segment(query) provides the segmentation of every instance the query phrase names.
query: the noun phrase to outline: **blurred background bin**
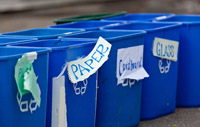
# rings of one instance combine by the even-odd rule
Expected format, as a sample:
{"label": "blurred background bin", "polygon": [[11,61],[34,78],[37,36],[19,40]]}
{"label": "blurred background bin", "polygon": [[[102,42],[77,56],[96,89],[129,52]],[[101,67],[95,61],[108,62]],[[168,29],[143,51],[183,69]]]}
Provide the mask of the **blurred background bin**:
{"label": "blurred background bin", "polygon": [[54,21],[54,23],[59,24],[67,23],[72,22],[78,21],[93,20],[99,20],[101,19],[115,16],[124,15],[127,13],[123,11],[120,12],[113,12],[97,13],[84,15],[72,17],[68,18],[58,19]]}
{"label": "blurred background bin", "polygon": [[102,19],[102,21],[106,20],[113,21],[125,21],[129,22],[142,21],[149,21],[149,22],[153,21],[157,19],[164,19],[168,17],[174,16],[176,14],[168,13],[133,13],[131,14],[125,14],[127,15],[118,16],[107,18]]}
{"label": "blurred background bin", "polygon": [[9,37],[3,36],[5,37],[0,37],[0,46],[4,46],[15,43],[22,43],[28,41],[32,41],[35,39],[31,39],[27,37],[28,38],[25,38],[21,37],[23,38],[18,37],[18,38],[11,37],[7,36]]}
{"label": "blurred background bin", "polygon": [[[96,44],[93,40],[93,42],[84,41],[84,40],[75,41],[68,39],[50,39],[48,40],[40,40],[29,42],[22,44],[15,44],[14,46],[42,47],[46,47],[51,48],[52,52],[50,52],[49,63],[49,80],[48,97],[47,116],[47,127],[51,127],[52,117],[52,105],[53,85],[52,80],[53,78],[58,76],[62,70],[66,62],[71,62],[69,61],[75,60],[81,57],[87,56],[92,50]],[[95,126],[96,104],[96,97],[97,83],[96,85],[97,79],[96,74],[91,75],[87,80],[86,78],[86,87],[84,83],[85,82],[78,82],[77,87],[78,88],[74,87],[74,84],[69,80],[67,72],[65,72],[65,89],[66,93],[67,119],[67,123],[68,127],[93,127]],[[76,93],[76,89],[80,88],[84,88],[85,86],[85,92],[83,91],[80,93]]]}
{"label": "blurred background bin", "polygon": [[36,29],[31,29],[19,31],[7,33],[4,33],[0,34],[0,36],[9,36],[14,38],[17,37],[26,37],[40,39],[55,39],[62,35],[74,33],[72,32],[80,32],[85,30],[78,29],[80,30],[76,29],[60,29],[48,28],[50,29],[42,28],[34,28]]}
{"label": "blurred background bin", "polygon": [[102,30],[100,31],[91,31],[78,34],[71,35],[66,35],[65,38],[76,40],[97,40],[101,36],[113,45],[112,46],[109,56],[109,58],[99,70],[98,73],[98,79],[97,106],[96,127],[113,127],[132,126],[136,126],[139,124],[140,118],[141,90],[142,90],[142,81],[137,82],[131,87],[128,86],[124,87],[121,85],[117,85],[116,71],[117,65],[117,53],[118,49],[131,47],[143,45],[145,31],[130,31],[125,32],[113,31]]}
{"label": "blurred background bin", "polygon": [[[0,126],[3,127],[12,127],[16,126],[21,127],[37,127],[35,126],[41,127],[45,127],[46,113],[47,100],[48,80],[48,64],[49,50],[45,49],[32,48],[12,47],[0,47],[0,71],[1,69],[0,78],[1,76],[0,85],[1,83],[0,88],[1,92],[0,93],[0,113]],[[34,61],[33,66],[36,76],[38,77],[37,82],[39,85],[41,92],[41,102],[40,107],[37,106],[33,99],[32,94],[28,93],[24,95],[23,96],[21,102],[18,102],[17,99],[20,95],[18,94],[18,90],[15,79],[15,65],[16,65],[19,58],[21,58],[24,53],[28,53],[31,52],[37,52],[37,59]],[[22,105],[21,110],[20,109],[19,103]]]}
{"label": "blurred background bin", "polygon": [[180,107],[199,107],[200,105],[200,99],[199,101],[200,95],[200,91],[199,93],[200,88],[199,84],[200,82],[199,78],[198,73],[200,70],[200,59],[198,59],[200,51],[200,45],[198,42],[200,41],[200,37],[198,34],[200,31],[200,16],[198,15],[178,15],[172,17],[165,20],[160,20],[160,22],[180,22],[184,25],[181,26],[180,46],[179,67],[178,78],[177,99],[177,106]]}
{"label": "blurred background bin", "polygon": [[113,26],[118,25],[126,23],[122,21],[100,21],[90,20],[88,21],[80,21],[69,23],[62,24],[51,26],[48,27],[51,28],[60,28],[64,29],[64,28],[79,29],[83,29],[88,31],[91,30],[97,30],[101,28],[102,27],[109,26]]}
{"label": "blurred background bin", "polygon": [[[142,94],[141,111],[141,119],[144,120],[148,120],[162,116],[174,112],[174,111],[176,107],[176,96],[177,84],[178,66],[178,62],[174,62],[169,60],[163,59],[153,56],[152,50],[153,48],[153,44],[155,37],[166,39],[170,40],[179,41],[180,35],[180,25],[182,24],[174,23],[155,23],[142,22],[138,23],[131,23],[123,25],[110,27],[105,27],[104,29],[120,31],[135,30],[144,30],[148,33],[145,35],[144,44],[144,68],[146,69],[150,76],[149,78],[143,80]],[[165,73],[161,73],[158,65],[161,61],[162,62],[162,66],[168,66],[167,62],[168,63],[170,63],[169,68],[169,72]]]}

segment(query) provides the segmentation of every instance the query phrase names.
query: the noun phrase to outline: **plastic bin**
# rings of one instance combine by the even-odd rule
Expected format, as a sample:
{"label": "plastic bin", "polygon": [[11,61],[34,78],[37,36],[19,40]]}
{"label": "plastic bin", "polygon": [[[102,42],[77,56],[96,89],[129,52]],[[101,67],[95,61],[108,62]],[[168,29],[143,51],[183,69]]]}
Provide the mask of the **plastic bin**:
{"label": "plastic bin", "polygon": [[79,21],[77,22],[67,23],[58,25],[50,26],[48,27],[51,28],[68,28],[79,29],[83,29],[88,31],[91,30],[97,30],[101,28],[102,27],[106,26],[110,26],[123,24],[126,22],[118,21],[120,22],[110,21]]}
{"label": "plastic bin", "polygon": [[93,20],[101,20],[99,19],[110,17],[122,15],[126,14],[127,13],[123,11],[121,12],[114,12],[100,13],[90,14],[78,16],[68,18],[58,19],[54,21],[54,23],[59,24],[65,23],[78,21]]}
{"label": "plastic bin", "polygon": [[144,44],[144,68],[146,69],[150,76],[149,78],[143,80],[142,96],[141,109],[141,119],[144,120],[149,120],[155,118],[174,112],[174,111],[176,107],[176,98],[178,67],[178,62],[171,62],[170,60],[169,72],[164,74],[160,72],[159,66],[158,66],[160,61],[164,64],[161,66],[166,66],[167,60],[163,60],[157,57],[153,56],[152,50],[153,48],[153,44],[155,37],[172,40],[177,41],[179,41],[180,35],[180,25],[182,24],[174,23],[146,23],[142,22],[144,23],[131,23],[124,25],[109,27],[108,27],[104,29],[115,30],[119,30],[123,31],[132,30],[144,30],[148,33],[145,35]]}
{"label": "plastic bin", "polygon": [[0,37],[0,46],[4,46],[9,44],[18,43],[22,43],[26,41],[31,41],[34,39],[26,38],[19,38],[5,37]]}
{"label": "plastic bin", "polygon": [[97,104],[97,110],[96,123],[96,127],[113,127],[136,126],[139,124],[140,118],[141,90],[142,88],[142,81],[137,82],[131,87],[124,87],[121,85],[117,85],[116,71],[117,65],[116,66],[117,60],[117,53],[118,49],[137,46],[139,45],[143,45],[144,37],[145,32],[143,31],[120,32],[116,31],[106,31],[104,30],[100,31],[93,31],[81,33],[81,34],[68,35],[64,36],[69,39],[86,40],[96,40],[100,36],[101,36],[113,45],[109,55],[109,58],[99,70],[98,73],[98,81]]}
{"label": "plastic bin", "polygon": [[179,65],[178,80],[177,101],[177,106],[180,107],[198,107],[200,106],[200,102],[199,97],[200,99],[200,94],[199,89],[200,91],[200,85],[199,87],[200,80],[198,74],[199,70],[200,72],[200,66],[199,68],[200,63],[200,59],[198,59],[200,51],[200,44],[196,42],[200,42],[200,36],[196,33],[200,33],[200,16],[198,15],[178,15],[173,17],[172,17],[165,20],[159,20],[162,22],[180,22],[184,25],[181,26],[181,33],[180,44],[181,42],[180,48]]}
{"label": "plastic bin", "polygon": [[[31,48],[25,48],[17,47],[19,48],[9,47],[0,47],[0,72],[1,70],[0,77],[1,77],[0,84],[0,99],[0,113],[0,126],[3,127],[12,127],[16,126],[21,127],[28,127],[26,126],[33,127],[45,127],[46,113],[47,100],[48,78],[48,62],[49,50],[45,49]],[[21,102],[22,106],[22,110],[20,110],[20,106],[19,106],[17,98],[20,98],[16,95],[18,95],[18,89],[16,84],[14,74],[15,76],[15,66],[19,58],[21,58],[24,53],[28,53],[29,52],[37,52],[37,60],[34,61],[33,65],[35,73],[38,77],[37,81],[39,85],[41,92],[41,102],[40,107],[37,107],[31,94],[25,94],[22,98]]]}
{"label": "plastic bin", "polygon": [[[58,76],[62,70],[64,64],[67,62],[78,59],[79,57],[83,57],[88,55],[94,47],[95,43],[96,42],[80,41],[76,41],[65,39],[60,40],[56,39],[53,39],[49,40],[41,40],[15,45],[16,46],[40,47],[47,47],[52,49],[52,52],[50,52],[49,71],[49,83],[48,96],[47,117],[47,127],[51,127],[52,109],[52,96],[53,88],[52,80],[53,78]],[[65,82],[67,113],[67,123],[68,127],[93,127],[95,126],[96,104],[96,92],[97,88],[96,81],[96,74],[94,74],[87,79],[88,82],[86,90],[84,94],[76,94],[74,89],[75,89],[74,85],[69,80],[68,75],[66,70],[65,75]],[[84,87],[84,86],[83,82],[78,82],[77,88],[78,87]]]}
{"label": "plastic bin", "polygon": [[133,14],[128,14],[120,16],[113,17],[107,18],[102,19],[102,21],[106,20],[113,21],[125,21],[129,22],[142,21],[150,21],[150,22],[155,20],[158,19],[164,19],[168,17],[174,16],[176,14],[166,13],[131,13]]}
{"label": "plastic bin", "polygon": [[84,30],[79,29],[81,30],[75,29],[58,29],[48,28],[50,29],[43,28],[39,28],[37,29],[31,29],[19,31],[7,33],[4,33],[0,34],[0,36],[4,36],[19,37],[27,37],[41,39],[52,39],[59,38],[57,37],[63,35],[67,34],[70,34],[74,32],[80,32]]}

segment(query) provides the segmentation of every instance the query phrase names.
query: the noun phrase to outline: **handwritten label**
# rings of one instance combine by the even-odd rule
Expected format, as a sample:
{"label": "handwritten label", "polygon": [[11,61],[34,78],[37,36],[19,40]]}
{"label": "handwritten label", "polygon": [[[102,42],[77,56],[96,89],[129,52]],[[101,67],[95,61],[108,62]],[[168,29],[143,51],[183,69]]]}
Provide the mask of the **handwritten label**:
{"label": "handwritten label", "polygon": [[131,47],[127,48],[119,49],[117,53],[117,73],[118,85],[123,83],[125,79],[129,79],[140,80],[146,78],[144,77],[149,77],[148,73],[147,73],[143,67],[143,45],[141,45],[139,46]]}
{"label": "handwritten label", "polygon": [[157,38],[154,39],[153,48],[153,55],[157,57],[159,57],[165,59],[171,60],[176,62],[178,57],[178,52],[179,42],[177,41],[169,40],[155,37]]}
{"label": "handwritten label", "polygon": [[72,83],[76,83],[80,81],[82,81],[86,79],[91,75],[95,73],[103,64],[104,62],[108,60],[108,56],[110,52],[111,48],[111,44],[101,37],[100,36],[94,48],[87,57],[73,61],[69,62],[67,67],[68,71],[69,78]]}

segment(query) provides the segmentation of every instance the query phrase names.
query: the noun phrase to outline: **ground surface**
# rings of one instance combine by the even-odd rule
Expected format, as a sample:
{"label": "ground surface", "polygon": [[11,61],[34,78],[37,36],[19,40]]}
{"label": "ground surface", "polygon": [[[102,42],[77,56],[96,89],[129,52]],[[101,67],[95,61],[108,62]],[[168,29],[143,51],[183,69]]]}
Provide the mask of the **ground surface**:
{"label": "ground surface", "polygon": [[[182,13],[200,13],[199,8],[195,7],[199,4],[194,5],[196,1],[192,3],[183,1],[178,0],[177,2],[170,0],[167,2],[163,0],[164,4],[158,4],[158,1],[154,0],[140,0],[128,1],[124,0],[120,2],[99,3],[72,5],[68,5],[56,8],[44,9],[25,12],[11,13],[0,14],[0,33],[27,29],[45,27],[49,25],[53,25],[53,20],[59,18],[67,17],[85,14],[90,13],[104,12],[113,11],[120,11],[124,10],[130,13],[147,12],[159,12]],[[141,122],[140,127],[200,127],[200,108],[177,108],[175,113],[150,121]],[[179,1],[182,6],[178,6],[178,1]]]}

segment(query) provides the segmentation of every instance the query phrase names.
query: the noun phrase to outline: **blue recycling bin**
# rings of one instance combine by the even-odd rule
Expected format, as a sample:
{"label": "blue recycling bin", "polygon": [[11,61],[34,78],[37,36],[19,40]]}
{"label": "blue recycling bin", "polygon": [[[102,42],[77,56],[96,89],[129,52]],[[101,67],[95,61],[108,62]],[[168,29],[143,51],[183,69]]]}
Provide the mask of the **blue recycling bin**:
{"label": "blue recycling bin", "polygon": [[[143,22],[139,23],[131,23],[123,25],[110,27],[106,27],[103,29],[124,31],[131,30],[144,30],[148,33],[145,35],[144,44],[144,68],[146,69],[150,76],[149,78],[143,80],[142,96],[141,109],[141,119],[144,120],[148,120],[162,116],[174,112],[174,111],[176,107],[176,98],[178,67],[178,62],[175,62],[167,60],[162,59],[158,57],[153,56],[152,50],[153,48],[153,44],[155,37],[159,38],[177,41],[179,41],[180,35],[180,25],[182,24],[174,23],[153,23]],[[162,73],[160,69],[160,67],[166,67],[167,67],[168,65],[169,69],[167,73]],[[163,64],[159,67],[159,62]]]}
{"label": "blue recycling bin", "polygon": [[91,30],[97,30],[101,28],[102,27],[107,26],[111,26],[118,25],[126,23],[122,21],[96,21],[90,20],[92,21],[88,20],[90,21],[80,21],[69,23],[61,24],[59,25],[49,26],[49,28],[63,28],[78,29],[83,29],[88,31]]}
{"label": "blue recycling bin", "polygon": [[80,32],[85,30],[78,29],[80,30],[76,29],[60,29],[48,28],[50,29],[42,28],[34,28],[36,29],[31,29],[19,31],[7,33],[4,33],[0,34],[0,36],[4,36],[17,37],[27,37],[31,38],[44,39],[55,39],[62,35],[74,33],[72,32]]}
{"label": "blue recycling bin", "polygon": [[[140,119],[140,110],[141,98],[142,82],[141,80],[137,82],[131,87],[127,86],[123,87],[122,85],[117,85],[116,71],[117,65],[117,54],[118,50],[126,48],[139,46],[143,45],[145,31],[129,31],[124,32],[114,31],[100,30],[102,31],[94,31],[86,32],[78,34],[71,35],[67,35],[64,37],[73,40],[97,40],[101,36],[113,45],[112,46],[109,56],[109,58],[98,71],[98,81],[97,104],[96,127],[111,127],[138,126]],[[129,84],[130,86],[130,81]]]}
{"label": "blue recycling bin", "polygon": [[25,38],[19,38],[21,37],[17,38],[9,37],[10,36],[6,37],[7,36],[3,37],[0,37],[0,46],[3,46],[15,43],[22,43],[26,41],[31,41],[35,39]]}
{"label": "blue recycling bin", "polygon": [[[0,72],[1,70],[0,77],[1,77],[0,84],[0,105],[0,126],[3,127],[15,127],[13,126],[25,127],[29,126],[30,127],[45,127],[46,115],[47,98],[48,82],[48,65],[49,51],[48,49],[28,48],[16,47],[18,48],[12,47],[0,47]],[[30,93],[25,94],[22,98],[19,97],[18,90],[15,80],[15,65],[16,65],[19,58],[21,58],[24,53],[28,53],[30,52],[37,52],[37,59],[34,61],[33,66],[35,73],[37,76],[37,82],[40,88],[41,94],[41,103],[39,108],[36,104],[35,101]]]}
{"label": "blue recycling bin", "polygon": [[[69,62],[88,55],[94,47],[95,43],[94,41],[85,41],[83,40],[75,41],[67,39],[51,39],[47,40],[40,40],[29,42],[22,44],[16,44],[11,46],[15,46],[38,47],[46,47],[51,48],[52,51],[50,52],[49,59],[49,80],[47,108],[47,119],[46,123],[47,127],[51,127],[52,123],[52,99],[55,93],[53,93],[53,84],[52,80],[53,78],[58,76],[62,70],[66,62]],[[97,86],[96,82],[97,78],[96,77],[96,73],[89,77],[86,81],[82,82],[78,82],[78,84],[72,84],[68,77],[67,70],[64,74],[65,78],[66,103],[67,111],[66,117],[67,119],[67,123],[68,127],[95,127],[96,103]],[[82,88],[84,88],[85,86],[85,92]],[[81,93],[78,93],[78,89],[80,89],[79,92]]]}
{"label": "blue recycling bin", "polygon": [[125,21],[129,22],[142,21],[147,21],[151,22],[157,19],[163,19],[174,16],[176,14],[168,13],[133,13],[131,14],[127,14],[125,15],[112,17],[108,18],[102,19],[102,21],[106,20],[113,21]]}
{"label": "blue recycling bin", "polygon": [[200,65],[200,59],[198,59],[198,55],[200,50],[200,44],[197,42],[200,41],[200,37],[198,34],[200,31],[200,16],[198,15],[178,15],[173,17],[172,17],[165,20],[160,20],[160,22],[181,22],[183,25],[181,27],[180,43],[181,43],[180,47],[179,66],[178,79],[177,100],[177,106],[180,107],[199,107],[200,105],[200,99],[199,101],[200,94],[199,90],[200,90],[198,73],[200,70],[199,63]]}

